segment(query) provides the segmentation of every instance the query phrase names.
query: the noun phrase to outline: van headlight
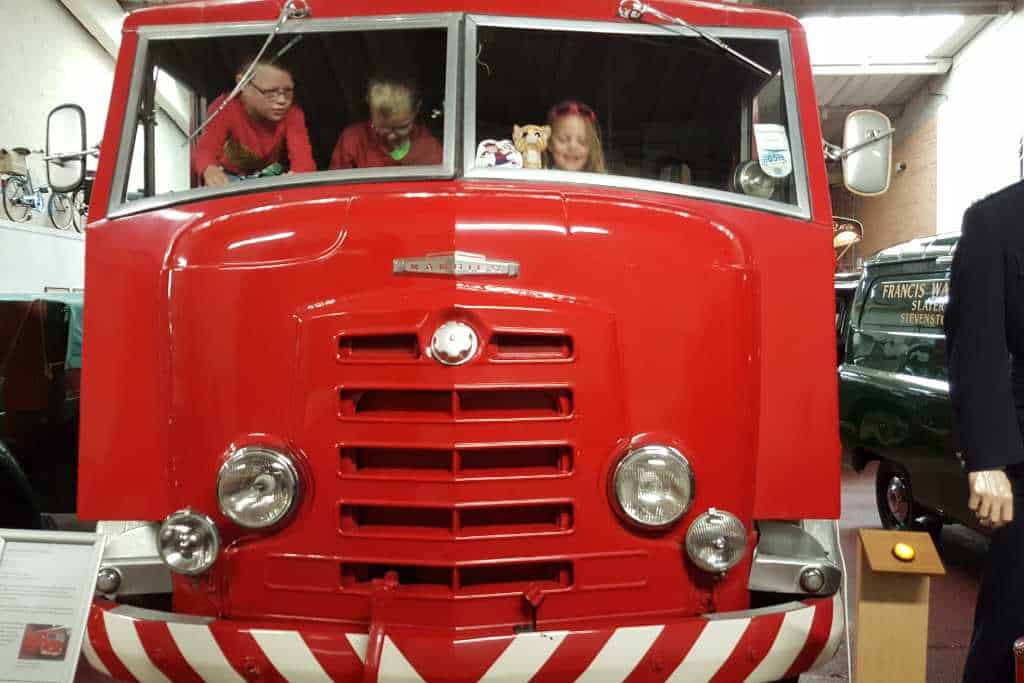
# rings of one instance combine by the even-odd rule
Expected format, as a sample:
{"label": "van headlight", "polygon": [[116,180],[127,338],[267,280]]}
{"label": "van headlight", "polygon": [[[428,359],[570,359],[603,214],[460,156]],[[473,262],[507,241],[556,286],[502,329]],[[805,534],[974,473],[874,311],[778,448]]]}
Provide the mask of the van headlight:
{"label": "van headlight", "polygon": [[254,445],[241,448],[231,454],[219,470],[217,482],[218,502],[222,513],[240,526],[253,529],[261,529],[273,526],[287,517],[297,505],[299,496],[299,477],[292,458],[280,451],[268,446]]}
{"label": "van headlight", "polygon": [[157,534],[157,544],[160,557],[171,570],[185,575],[198,575],[210,569],[216,561],[220,547],[219,534],[213,519],[203,514],[187,508],[173,513],[164,520]]}
{"label": "van headlight", "polygon": [[745,555],[747,543],[747,530],[737,517],[726,511],[711,508],[692,522],[685,539],[685,545],[688,556],[699,567],[707,572],[723,573],[735,566]]}
{"label": "van headlight", "polygon": [[613,489],[615,500],[623,514],[630,520],[645,527],[656,528],[669,526],[679,520],[686,512],[692,501],[694,490],[693,474],[687,459],[675,448],[659,445],[649,445],[631,451],[618,463],[613,476]]}

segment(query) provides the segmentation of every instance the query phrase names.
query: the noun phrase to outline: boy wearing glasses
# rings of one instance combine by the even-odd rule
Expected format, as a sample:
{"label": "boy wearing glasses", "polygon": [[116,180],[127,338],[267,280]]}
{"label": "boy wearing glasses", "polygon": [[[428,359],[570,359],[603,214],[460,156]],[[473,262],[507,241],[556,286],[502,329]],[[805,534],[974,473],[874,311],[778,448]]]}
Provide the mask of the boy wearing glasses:
{"label": "boy wearing glasses", "polygon": [[371,120],[346,127],[339,138],[331,157],[330,169],[339,169],[440,164],[442,160],[442,146],[417,119],[421,104],[416,83],[405,79],[377,77],[370,80],[366,93]]}
{"label": "boy wearing glasses", "polygon": [[[316,171],[303,111],[294,102],[294,82],[291,74],[283,65],[260,61],[249,82],[241,91],[210,123],[198,140],[193,155],[193,168],[202,178],[205,186],[222,186],[243,177],[279,175],[284,172],[284,160],[288,161],[291,173]],[[226,95],[221,95],[210,105],[208,116],[217,111]],[[238,82],[251,61],[245,62],[235,77]]]}

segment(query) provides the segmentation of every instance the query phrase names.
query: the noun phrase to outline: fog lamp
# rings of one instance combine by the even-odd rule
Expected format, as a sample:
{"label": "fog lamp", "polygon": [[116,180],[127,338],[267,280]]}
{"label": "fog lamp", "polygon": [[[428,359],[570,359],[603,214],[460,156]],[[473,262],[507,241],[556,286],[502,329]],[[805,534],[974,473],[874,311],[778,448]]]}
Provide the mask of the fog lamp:
{"label": "fog lamp", "polygon": [[282,520],[292,511],[298,499],[299,478],[292,459],[283,453],[266,446],[246,446],[234,452],[222,466],[219,472],[217,486],[219,507],[223,514],[240,526],[257,529],[273,526]]}
{"label": "fog lamp", "polygon": [[184,574],[195,575],[205,572],[215,563],[220,547],[219,533],[214,522],[208,516],[185,508],[173,513],[165,519],[158,533],[158,549],[161,557],[171,570]]}
{"label": "fog lamp", "polygon": [[728,512],[711,508],[706,512],[695,519],[687,532],[685,543],[688,556],[699,567],[707,572],[723,573],[737,564],[742,558],[745,552],[747,543],[747,531],[738,518]]}
{"label": "fog lamp", "polygon": [[621,510],[630,520],[646,527],[656,528],[671,525],[684,515],[691,503],[694,491],[693,473],[687,460],[677,449],[667,446],[649,445],[630,452],[618,463],[613,476],[613,483],[615,498]]}
{"label": "fog lamp", "polygon": [[765,199],[771,198],[776,188],[776,181],[763,170],[757,161],[747,161],[739,166],[734,173],[733,182],[735,189],[754,197]]}

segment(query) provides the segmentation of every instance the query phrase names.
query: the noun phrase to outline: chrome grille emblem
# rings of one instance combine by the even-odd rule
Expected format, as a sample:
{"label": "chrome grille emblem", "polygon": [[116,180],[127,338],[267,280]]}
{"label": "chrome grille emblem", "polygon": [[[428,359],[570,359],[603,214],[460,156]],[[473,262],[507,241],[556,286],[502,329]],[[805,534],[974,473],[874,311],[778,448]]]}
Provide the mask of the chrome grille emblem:
{"label": "chrome grille emblem", "polygon": [[461,365],[469,361],[476,354],[479,344],[477,335],[469,325],[456,321],[450,321],[441,325],[434,333],[430,347],[432,357],[442,364],[452,366]]}
{"label": "chrome grille emblem", "polygon": [[483,255],[459,251],[430,254],[424,257],[399,258],[393,259],[393,272],[397,274],[403,273],[450,276],[486,275],[516,277],[520,271],[518,261],[491,259]]}

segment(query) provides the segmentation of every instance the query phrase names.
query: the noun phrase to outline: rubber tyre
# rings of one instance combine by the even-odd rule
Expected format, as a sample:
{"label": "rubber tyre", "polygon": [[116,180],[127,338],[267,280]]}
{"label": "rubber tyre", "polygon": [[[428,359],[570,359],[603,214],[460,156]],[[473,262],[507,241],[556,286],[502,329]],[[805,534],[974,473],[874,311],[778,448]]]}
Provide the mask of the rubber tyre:
{"label": "rubber tyre", "polygon": [[61,193],[53,192],[48,201],[48,214],[51,222],[54,227],[60,230],[68,230],[72,225],[74,216],[73,215],[74,209],[72,196],[67,193]]}
{"label": "rubber tyre", "polygon": [[0,527],[19,529],[40,529],[42,524],[40,515],[31,486],[18,462],[10,451],[0,441]]}
{"label": "rubber tyre", "polygon": [[9,220],[20,223],[27,222],[31,216],[31,207],[20,204],[15,201],[25,195],[26,187],[26,179],[20,176],[7,176],[2,183],[2,203],[4,212]]}
{"label": "rubber tyre", "polygon": [[920,511],[913,498],[910,475],[905,469],[899,465],[884,460],[879,462],[875,481],[877,511],[883,528],[893,530],[920,530],[916,520]]}
{"label": "rubber tyre", "polygon": [[85,227],[88,209],[84,189],[81,188],[75,191],[72,203],[73,218],[72,225],[77,233],[82,233]]}

